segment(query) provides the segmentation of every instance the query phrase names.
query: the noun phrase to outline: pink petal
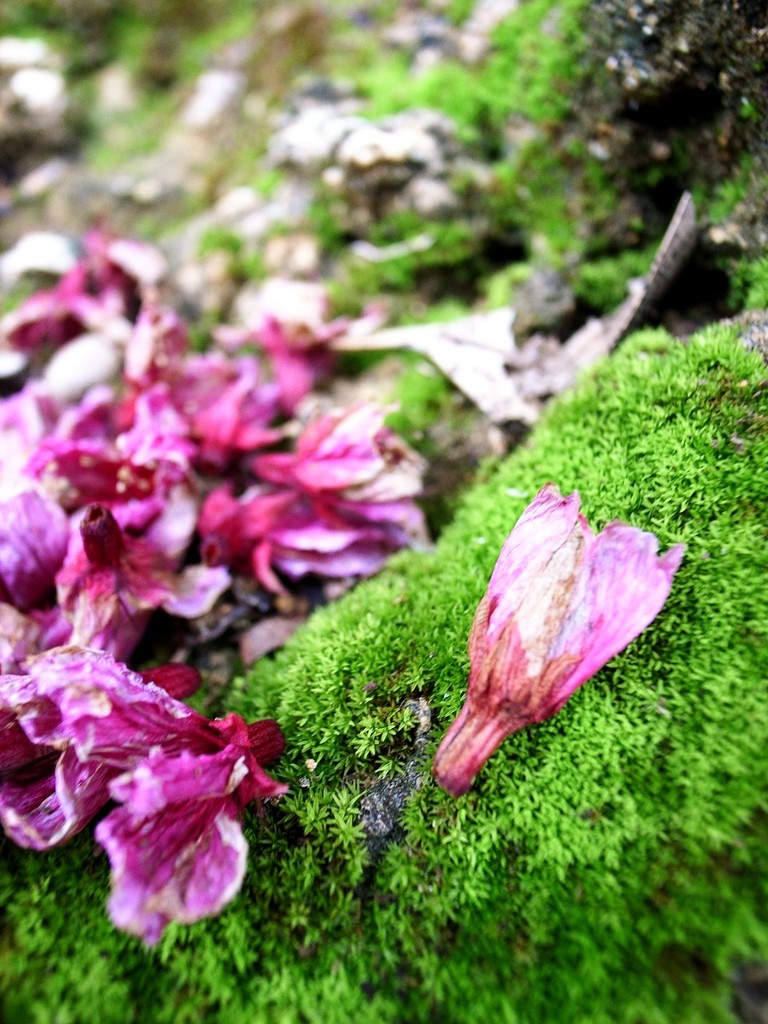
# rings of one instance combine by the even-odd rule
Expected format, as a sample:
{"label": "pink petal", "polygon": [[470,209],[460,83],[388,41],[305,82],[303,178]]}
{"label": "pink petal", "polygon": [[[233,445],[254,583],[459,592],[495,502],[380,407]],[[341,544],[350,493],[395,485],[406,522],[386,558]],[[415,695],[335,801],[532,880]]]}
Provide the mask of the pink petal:
{"label": "pink petal", "polygon": [[[268,777],[244,746],[236,742],[213,754],[195,756],[184,750],[177,757],[155,751],[111,783],[112,798],[124,804],[97,827],[96,836],[108,852],[113,870],[113,893],[110,902],[111,917],[118,926],[140,936],[149,944],[155,943],[169,921],[189,923],[219,912],[239,890],[245,870],[247,846],[235,817],[241,805],[254,797],[284,793],[286,788]],[[249,730],[237,715],[213,724],[227,734],[248,741]],[[274,723],[259,723],[282,738]],[[241,784],[246,784],[247,793],[238,794]]]}
{"label": "pink petal", "polygon": [[[2,706],[0,710],[0,773],[5,776],[9,771],[23,766],[33,761],[40,756],[41,749],[30,741],[19,724],[15,713]],[[0,686],[2,686],[2,677],[0,677]],[[0,704],[2,704],[2,697],[0,697]]]}
{"label": "pink petal", "polygon": [[112,869],[112,893],[109,903],[110,917],[117,927],[142,938],[147,945],[156,944],[169,922],[190,923],[220,912],[239,890],[244,876],[247,857],[247,844],[236,818],[237,808],[230,797],[167,807],[161,813],[144,819],[125,807],[119,807],[96,827],[96,838],[108,854]]}
{"label": "pink petal", "polygon": [[161,252],[150,244],[135,240],[121,238],[109,242],[107,246],[107,254],[110,260],[126,274],[142,286],[157,284],[165,275],[167,271],[167,263]]}
{"label": "pink petal", "polygon": [[29,706],[19,717],[23,730],[33,742],[48,745],[72,744],[80,760],[96,759],[119,769],[129,767],[154,747],[167,750],[188,749],[194,752],[207,752],[221,745],[216,732],[204,717],[173,698],[161,688],[145,681],[107,653],[72,647],[47,651],[29,665],[29,684],[37,696],[37,704]]}
{"label": "pink petal", "polygon": [[33,490],[28,490],[0,504],[0,594],[20,609],[31,608],[50,593],[54,576],[66,553],[69,528],[67,516],[58,505]]}
{"label": "pink petal", "polygon": [[545,573],[554,553],[567,543],[572,534],[577,520],[580,501],[577,491],[563,498],[553,484],[546,484],[523,513],[504,544],[488,585],[491,607],[489,619],[489,638],[496,636],[530,593],[532,584]]}
{"label": "pink petal", "polygon": [[5,677],[0,677],[0,822],[8,835],[17,845],[38,850],[48,849],[64,842],[82,829],[109,799],[107,784],[111,773],[101,764],[82,764],[71,750],[60,751],[49,745],[34,743],[24,727],[32,717],[46,718],[54,731],[60,720],[54,706],[37,692],[29,677]]}
{"label": "pink petal", "polygon": [[0,603],[0,673],[17,673],[23,671],[22,667],[28,658],[39,652],[40,648],[41,626],[35,619],[18,611],[15,607],[6,603]]}
{"label": "pink petal", "polygon": [[673,577],[682,560],[685,545],[679,544],[669,549],[662,557],[658,557],[658,540],[654,535],[619,522],[611,522],[598,536],[585,572],[583,586],[574,595],[571,612],[565,621],[563,630],[551,652],[553,659],[565,653],[578,653],[579,664],[564,682],[558,700],[563,703],[570,694],[631,642],[655,619],[669,595]]}
{"label": "pink petal", "polygon": [[210,567],[202,565],[188,567],[174,577],[170,594],[164,599],[162,606],[168,613],[187,618],[194,618],[204,614],[210,610],[221,595],[227,590],[231,583],[231,576],[225,567]]}
{"label": "pink petal", "polygon": [[125,380],[138,389],[146,389],[159,381],[172,380],[178,371],[177,367],[188,348],[188,338],[186,325],[174,311],[153,303],[147,303],[141,309],[125,350]]}
{"label": "pink petal", "polygon": [[145,684],[150,682],[160,687],[176,700],[183,700],[196,692],[200,685],[201,679],[199,671],[191,666],[181,663],[174,662],[149,668],[138,672]]}

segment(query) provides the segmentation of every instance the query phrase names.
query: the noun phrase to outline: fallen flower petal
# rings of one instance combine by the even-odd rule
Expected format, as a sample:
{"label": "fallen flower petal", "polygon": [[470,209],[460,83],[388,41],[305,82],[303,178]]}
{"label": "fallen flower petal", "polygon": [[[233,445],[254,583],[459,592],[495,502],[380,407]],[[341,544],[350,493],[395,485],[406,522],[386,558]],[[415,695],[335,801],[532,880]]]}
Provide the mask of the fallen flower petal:
{"label": "fallen flower petal", "polygon": [[615,521],[596,536],[578,511],[580,499],[577,492],[563,498],[551,483],[543,488],[519,520],[504,545],[486,593],[477,610],[469,639],[470,673],[465,704],[443,740],[435,756],[434,771],[438,783],[456,797],[467,791],[480,768],[508,735],[529,724],[542,721],[558,712],[575,690],[632,641],[659,613],[670,591],[672,579],[682,559],[684,546],[679,543],[659,558],[656,536]]}
{"label": "fallen flower petal", "polygon": [[40,851],[50,849],[67,841],[83,829],[109,800],[108,781],[112,774],[103,764],[82,764],[71,749],[62,753],[40,746],[37,756],[22,769],[0,778],[0,821],[7,835],[19,846]]}
{"label": "fallen flower petal", "polygon": [[82,763],[71,749],[66,749],[66,743],[38,743],[24,728],[24,718],[29,715],[51,723],[57,721],[58,713],[54,704],[38,691],[33,679],[26,675],[2,675],[0,681],[0,823],[8,836],[20,846],[43,851],[61,844],[80,831],[109,799],[107,784],[112,774],[103,765]]}
{"label": "fallen flower petal", "polygon": [[186,324],[174,311],[151,302],[142,307],[126,345],[124,370],[126,382],[137,391],[145,390],[161,381],[170,382],[179,374],[182,360],[188,348],[188,336]]}
{"label": "fallen flower petal", "polygon": [[[168,922],[191,923],[219,912],[236,894],[242,884],[247,860],[247,844],[236,818],[238,810],[232,799],[219,795],[233,777],[231,764],[225,764],[225,778],[220,771],[211,778],[200,777],[203,758],[182,755],[174,764],[158,764],[160,757],[149,758],[134,772],[115,781],[113,797],[127,801],[97,826],[96,837],[108,854],[112,870],[112,893],[108,904],[111,918],[116,927],[142,938],[147,945],[156,944]],[[185,772],[192,795],[182,802],[163,804],[157,776],[162,768],[175,770],[177,779]],[[141,813],[141,800],[150,795],[157,803],[153,813]]]}
{"label": "fallen flower petal", "polygon": [[23,611],[37,605],[53,588],[55,575],[62,563],[66,552],[68,533],[68,519],[60,506],[44,495],[34,491],[24,491],[5,501],[0,501],[0,600],[6,601]]}
{"label": "fallen flower petal", "polygon": [[211,391],[207,397],[207,403],[190,416],[193,435],[199,439],[198,462],[208,470],[222,471],[236,455],[275,443],[283,437],[283,430],[269,426],[279,413],[279,387],[275,384],[262,382],[259,362],[255,358],[244,357],[230,363],[230,378],[217,392]]}
{"label": "fallen flower petal", "polygon": [[381,322],[380,310],[370,310],[356,322],[344,317],[327,320],[329,301],[327,290],[322,284],[271,277],[261,286],[258,305],[249,324],[244,327],[223,326],[214,330],[214,338],[225,348],[233,349],[250,344],[256,344],[269,354],[280,389],[280,400],[284,413],[291,415],[303,397],[332,369],[335,357],[329,346],[332,340],[356,328],[362,331]]}
{"label": "fallen flower petal", "polygon": [[51,433],[61,413],[60,405],[46,393],[37,382],[30,382],[18,393],[0,401],[0,482],[17,487],[19,478],[23,476],[23,469],[29,457],[41,440]]}
{"label": "fallen flower petal", "polygon": [[186,751],[170,756],[162,751],[153,751],[132,770],[114,778],[110,788],[112,798],[122,804],[96,828],[96,839],[106,848],[112,867],[112,893],[109,906],[113,922],[119,927],[143,938],[149,946],[157,942],[168,922],[190,923],[220,912],[239,890],[245,871],[248,847],[237,819],[243,806],[252,800],[283,795],[288,787],[273,780],[262,770],[256,756],[260,748],[264,761],[282,753],[283,738],[275,722],[260,722],[254,736],[240,717],[232,715],[212,725],[228,743],[223,749],[211,754],[192,754]]}
{"label": "fallen flower petal", "polygon": [[[96,758],[82,758],[72,743],[72,738],[58,708],[66,688],[74,698],[82,672],[98,682],[122,671],[133,682],[137,697],[145,696],[140,689],[149,690],[156,701],[157,686],[177,697],[190,695],[200,682],[199,673],[189,666],[178,664],[156,666],[136,676],[104,656],[69,648],[50,652],[31,662],[28,674],[0,675],[0,822],[9,837],[20,846],[43,851],[61,844],[83,829],[110,798],[109,783],[121,769]],[[215,738],[217,734],[215,727],[210,735]]]}
{"label": "fallen flower petal", "polygon": [[[312,572],[327,579],[351,576],[367,577],[379,571],[391,554],[412,543],[412,538],[397,522],[356,522],[306,502],[296,502],[279,524],[270,529],[266,539],[271,564],[291,579],[297,579]],[[273,589],[268,578],[259,575],[258,570],[260,564],[257,554],[254,559],[254,573],[267,589]]]}
{"label": "fallen flower petal", "polygon": [[295,453],[260,455],[252,461],[257,476],[270,482],[294,487],[311,495],[331,495],[355,502],[391,502],[412,497],[421,491],[425,461],[390,429],[384,425],[386,410],[373,404],[362,404],[320,416],[309,423],[297,441]]}

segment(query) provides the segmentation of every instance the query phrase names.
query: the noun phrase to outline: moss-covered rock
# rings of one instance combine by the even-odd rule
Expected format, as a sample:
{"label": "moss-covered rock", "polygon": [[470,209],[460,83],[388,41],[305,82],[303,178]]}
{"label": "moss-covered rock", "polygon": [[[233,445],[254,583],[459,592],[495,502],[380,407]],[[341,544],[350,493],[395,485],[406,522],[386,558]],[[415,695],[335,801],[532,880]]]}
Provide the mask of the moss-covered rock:
{"label": "moss-covered rock", "polygon": [[[661,331],[638,334],[575,392],[560,399],[530,440],[471,492],[433,554],[401,554],[382,575],[316,615],[283,653],[237,684],[230,704],[247,716],[276,715],[286,730],[289,751],[274,773],[292,782],[290,796],[250,821],[251,863],[242,893],[220,918],[187,929],[172,928],[154,951],[111,931],[104,910],[108,869],[89,836],[46,856],[18,851],[4,840],[0,876],[4,1019],[16,1021],[142,1021],[398,1022],[549,1021],[616,1024],[730,1021],[728,975],[735,957],[768,956],[766,817],[768,622],[764,589],[768,498],[768,391],[763,360],[743,350],[732,328],[712,328],[684,346]],[[553,720],[508,739],[463,800],[448,798],[430,779],[428,757],[464,698],[467,631],[501,544],[528,500],[547,479],[582,493],[584,512],[595,529],[615,516],[658,534],[662,548],[683,540],[688,546],[666,607],[651,627],[585,686]],[[371,807],[377,808],[379,832],[372,837]],[[427,711],[433,726],[425,745]]]}

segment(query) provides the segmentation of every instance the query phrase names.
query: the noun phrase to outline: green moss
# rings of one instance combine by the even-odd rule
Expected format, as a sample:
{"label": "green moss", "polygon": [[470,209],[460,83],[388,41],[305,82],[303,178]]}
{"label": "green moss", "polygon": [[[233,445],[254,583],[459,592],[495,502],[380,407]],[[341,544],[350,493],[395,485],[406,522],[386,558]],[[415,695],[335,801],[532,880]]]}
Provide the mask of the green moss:
{"label": "green moss", "polygon": [[451,296],[465,300],[473,298],[478,288],[478,283],[489,264],[483,252],[482,240],[467,221],[441,221],[421,220],[417,215],[409,213],[388,218],[372,226],[370,237],[374,244],[385,246],[412,238],[419,234],[428,234],[434,241],[429,248],[378,262],[371,262],[350,250],[342,256],[337,269],[334,291],[341,300],[344,310],[383,295],[399,296],[402,300],[394,304],[390,322],[419,320],[419,308],[424,306],[424,297],[433,300]]}
{"label": "green moss", "polygon": [[749,309],[768,309],[768,256],[752,261],[746,261],[737,266],[733,274],[731,294],[731,299],[734,306]]}
{"label": "green moss", "polygon": [[474,4],[473,0],[450,0],[444,11],[444,16],[454,24],[460,25],[468,19],[474,8]]}
{"label": "green moss", "polygon": [[199,257],[203,258],[215,252],[222,252],[227,254],[230,260],[228,271],[229,276],[237,282],[241,282],[263,279],[266,275],[261,253],[248,246],[242,237],[228,227],[220,225],[211,225],[202,235],[198,248]]}
{"label": "green moss", "polygon": [[596,312],[609,312],[621,303],[627,296],[627,285],[630,278],[642,276],[648,272],[657,246],[653,245],[643,249],[635,250],[626,250],[618,255],[584,262],[579,265],[572,285],[574,293],[579,300]]}
{"label": "green moss", "polygon": [[[470,494],[433,555],[405,553],[377,578],[318,614],[275,661],[264,661],[232,690],[231,706],[248,717],[274,713],[286,731],[289,750],[274,772],[291,783],[291,797],[248,820],[251,860],[243,891],[220,919],[173,930],[152,952],[110,931],[103,914],[108,868],[88,837],[47,856],[24,853],[5,843],[0,869],[3,928],[0,958],[5,1020],[77,1022],[99,1017],[108,1021],[439,1022],[499,1021],[532,1024],[691,1024],[732,1021],[728,977],[734,957],[768,957],[768,831],[765,814],[768,630],[763,582],[768,564],[764,515],[768,502],[768,392],[762,360],[743,351],[728,330],[710,329],[685,346],[659,330],[636,335],[575,391],[558,401],[530,440]],[[469,795],[456,802],[434,786],[423,761],[423,784],[407,801],[399,834],[376,860],[362,842],[361,804],[370,784],[413,756],[416,726],[406,701],[422,696],[434,715],[428,755],[461,704],[467,675],[467,632],[501,544],[527,501],[547,479],[583,495],[583,511],[596,529],[615,516],[657,533],[662,549],[682,540],[688,545],[669,600],[654,624],[582,689],[553,720],[513,736],[487,764]]]}
{"label": "green moss", "polygon": [[499,308],[509,305],[514,288],[528,280],[534,267],[527,263],[514,263],[488,277],[484,286],[484,297],[488,308]]}
{"label": "green moss", "polygon": [[729,218],[737,207],[746,197],[750,189],[753,175],[753,161],[749,155],[745,154],[731,177],[719,183],[712,194],[703,188],[695,189],[693,193],[700,211],[706,215],[712,223],[719,223]]}
{"label": "green moss", "polygon": [[85,158],[89,166],[96,171],[115,171],[129,161],[152,153],[157,149],[158,139],[163,137],[178,116],[178,101],[171,92],[155,89],[150,89],[141,93],[135,106],[128,111],[98,116],[94,115],[91,136],[85,147]]}
{"label": "green moss", "polygon": [[584,0],[527,0],[492,33],[493,49],[488,58],[477,68],[447,60],[416,76],[409,74],[406,57],[398,53],[361,71],[360,86],[369,99],[369,114],[376,117],[416,106],[428,106],[443,111],[455,120],[462,138],[479,143],[499,133],[507,116],[519,114],[539,124],[558,124],[567,117],[575,91],[585,72],[582,59],[585,44],[580,22],[586,5]]}
{"label": "green moss", "polygon": [[602,225],[613,215],[618,204],[616,189],[599,162],[570,146],[565,150],[558,148],[545,135],[537,135],[520,145],[514,155],[494,165],[487,191],[483,198],[483,208],[490,221],[489,235],[502,239],[523,238],[535,261],[563,269],[577,257],[601,251],[605,244],[601,236]]}

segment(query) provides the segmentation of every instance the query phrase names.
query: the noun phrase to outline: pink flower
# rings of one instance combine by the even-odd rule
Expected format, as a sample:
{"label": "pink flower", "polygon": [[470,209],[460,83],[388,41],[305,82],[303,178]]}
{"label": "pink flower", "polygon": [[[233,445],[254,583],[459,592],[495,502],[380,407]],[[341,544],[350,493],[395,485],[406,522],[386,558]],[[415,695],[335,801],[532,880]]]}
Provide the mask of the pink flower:
{"label": "pink flower", "polygon": [[260,765],[282,752],[282,736],[275,722],[258,722],[261,734],[233,713],[212,724],[218,734],[208,745],[211,752],[168,752],[168,745],[153,751],[134,768],[118,776],[109,786],[112,798],[122,804],[97,826],[96,837],[108,854],[112,869],[112,891],[109,908],[114,925],[142,938],[150,946],[159,940],[167,922],[190,923],[219,913],[239,891],[246,868],[247,844],[238,819],[247,802],[283,795],[288,787],[271,779]]}
{"label": "pink flower", "polygon": [[478,771],[507,736],[531,723],[540,722],[557,713],[576,690],[645,629],[663,607],[685,548],[679,543],[659,558],[657,537],[614,520],[597,537],[578,512],[580,501],[577,491],[564,498],[552,484],[545,486],[519,519],[503,547],[485,595],[476,612],[469,639],[470,673],[465,704],[444,738],[435,756],[434,771],[438,783],[456,797],[467,791]]}
{"label": "pink flower", "polygon": [[324,578],[367,577],[379,571],[394,552],[413,543],[413,534],[424,527],[420,511],[410,502],[410,508],[416,516],[409,524],[401,514],[403,510],[399,503],[371,507],[380,512],[385,511],[380,522],[373,517],[341,515],[332,508],[303,500],[296,501],[284,518],[270,529],[263,542],[254,552],[253,561],[254,574],[267,589],[275,590],[275,577],[268,567],[272,566],[291,579],[297,579],[312,573]]}
{"label": "pink flower", "polygon": [[237,498],[233,496],[231,484],[222,484],[210,492],[203,503],[198,520],[198,529],[202,540],[201,549],[205,562],[210,565],[227,564],[240,571],[248,572],[250,568],[252,551],[278,522],[284,519],[286,511],[296,499],[295,493],[285,489],[276,489],[262,485],[254,485]]}
{"label": "pink flower", "polygon": [[297,441],[295,453],[273,453],[257,456],[253,461],[254,470],[261,479],[280,485],[293,487],[309,495],[350,502],[392,502],[410,498],[421,491],[425,461],[384,424],[385,410],[372,404],[361,404],[354,407],[319,416],[309,423]]}
{"label": "pink flower", "polygon": [[83,241],[86,256],[79,266],[84,268],[90,289],[97,292],[114,291],[121,295],[128,307],[136,300],[138,291],[158,284],[168,271],[165,259],[159,250],[148,243],[133,239],[113,238],[98,227],[86,233]]}
{"label": "pink flower", "polygon": [[29,383],[19,392],[0,401],[0,480],[15,486],[20,476],[24,475],[24,468],[30,455],[41,441],[54,429],[61,412],[59,404],[47,394],[37,382]]}
{"label": "pink flower", "polygon": [[17,717],[30,742],[73,751],[82,767],[100,765],[108,780],[109,795],[120,804],[96,829],[97,840],[106,848],[113,869],[110,914],[116,926],[142,937],[148,945],[157,942],[169,921],[189,923],[219,912],[241,887],[248,849],[238,819],[245,804],[285,793],[288,787],[273,780],[261,767],[281,754],[285,742],[277,724],[269,720],[248,725],[236,714],[212,722],[101,652],[67,648],[49,652],[32,664],[29,684],[35,698]]}
{"label": "pink flower", "polygon": [[[63,730],[59,728],[60,716],[56,703],[45,692],[50,673],[59,667],[66,673],[73,660],[70,651],[51,652],[31,663],[28,675],[0,675],[0,822],[10,838],[20,846],[42,851],[60,845],[82,830],[110,798],[109,782],[119,770],[96,760],[80,758]],[[164,685],[177,696],[190,695],[199,684],[199,672],[185,665],[167,665],[148,670],[136,679],[147,684]],[[83,666],[94,666],[92,652],[84,655]],[[76,685],[76,679],[67,676],[68,685]]]}
{"label": "pink flower", "polygon": [[252,356],[227,361],[227,375],[221,374],[218,387],[214,388],[209,383],[206,395],[195,378],[203,374],[210,382],[216,378],[211,375],[212,362],[222,358],[212,354],[189,360],[174,393],[175,400],[183,402],[182,408],[190,423],[191,431],[199,446],[197,461],[206,470],[223,471],[236,456],[278,442],[283,436],[283,430],[269,426],[277,418],[279,411],[279,389],[276,384],[262,381],[260,362]]}
{"label": "pink flower", "polygon": [[224,347],[231,349],[254,343],[268,353],[273,365],[275,376],[280,387],[282,408],[287,415],[292,414],[300,401],[333,367],[334,355],[329,342],[352,329],[371,330],[380,324],[382,317],[378,310],[371,310],[356,322],[344,317],[328,320],[329,300],[327,291],[322,284],[273,277],[264,283],[260,291],[258,308],[252,321],[245,327],[221,326],[214,331],[215,340]]}
{"label": "pink flower", "polygon": [[267,590],[276,593],[286,590],[274,570],[294,579],[313,573],[325,578],[372,575],[380,569],[391,554],[420,540],[424,534],[423,515],[412,502],[348,503],[343,509],[335,508],[332,503],[308,499],[291,489],[256,485],[236,499],[226,485],[210,492],[203,505],[198,524],[203,559],[210,565],[227,564],[241,572],[252,574]]}
{"label": "pink flower", "polygon": [[292,489],[301,495],[280,520],[271,525],[265,536],[268,552],[260,548],[255,565],[257,577],[272,590],[264,571],[265,560],[290,577],[297,578],[311,572],[325,577],[368,576],[378,571],[388,556],[402,547],[426,543],[427,537],[423,514],[410,498],[421,489],[422,459],[384,425],[384,409],[364,404],[318,417],[308,425],[298,441],[295,453],[271,453],[258,456],[252,462],[257,475],[270,483]]}
{"label": "pink flower", "polygon": [[58,600],[63,611],[72,624],[71,643],[108,651],[121,660],[128,657],[142,636],[152,612],[159,607],[180,617],[192,618],[208,612],[230,583],[229,573],[224,567],[191,566],[178,573],[166,555],[146,540],[123,532],[111,512],[102,506],[94,504],[87,509],[80,524],[80,537],[74,537],[64,565],[56,577]]}
{"label": "pink flower", "polygon": [[106,331],[120,337],[126,333],[128,326],[123,317],[124,309],[122,298],[117,292],[110,290],[94,295],[87,292],[87,275],[79,264],[61,279],[53,288],[36,292],[23,302],[18,308],[7,313],[0,320],[0,335],[9,345],[23,352],[34,352],[46,344],[57,347],[81,334],[91,331]]}
{"label": "pink flower", "polygon": [[165,525],[168,542],[180,556],[190,541],[194,528],[194,513],[189,517],[183,492],[192,490],[191,461],[195,453],[195,446],[188,436],[188,426],[174,408],[163,385],[158,385],[140,396],[133,406],[130,428],[115,436],[115,425],[103,406],[108,392],[98,388],[88,393],[77,407],[67,410],[52,435],[41,442],[27,459],[25,473],[35,480],[65,508],[73,510],[92,502],[126,507],[130,510],[131,526],[145,531],[156,517],[177,512],[184,521]]}

